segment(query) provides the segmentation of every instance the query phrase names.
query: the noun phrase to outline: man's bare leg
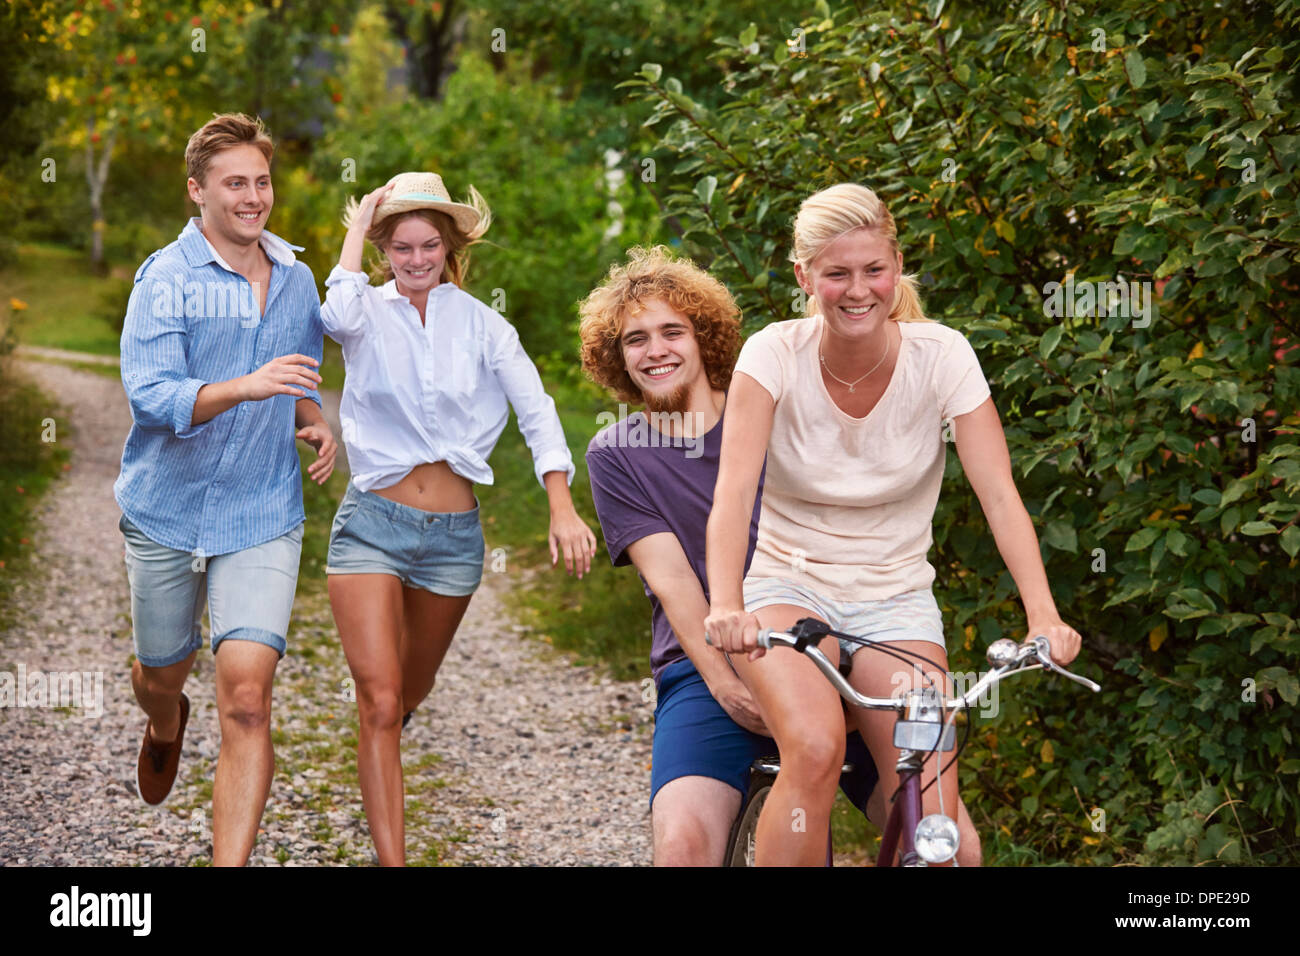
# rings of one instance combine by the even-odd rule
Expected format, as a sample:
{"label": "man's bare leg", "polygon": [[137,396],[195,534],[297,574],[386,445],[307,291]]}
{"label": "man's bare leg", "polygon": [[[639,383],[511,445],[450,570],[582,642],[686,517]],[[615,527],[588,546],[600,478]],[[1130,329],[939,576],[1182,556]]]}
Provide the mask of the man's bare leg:
{"label": "man's bare leg", "polygon": [[221,747],[216,770],[213,794],[213,866],[243,866],[249,857],[269,793],[274,767],[274,757],[270,733],[271,691],[278,655],[274,648],[253,641],[230,639],[220,642],[216,655],[216,693],[221,732]]}
{"label": "man's bare leg", "polygon": [[151,722],[150,736],[158,744],[170,743],[174,740],[179,730],[181,692],[192,668],[197,652],[193,652],[183,660],[163,667],[146,667],[137,660],[133,662],[131,674],[132,684],[137,700]]}
{"label": "man's bare leg", "polygon": [[656,794],[652,807],[652,824],[654,844],[653,861],[655,866],[721,866],[724,862],[727,840],[741,804],[741,793],[722,781],[709,777],[693,775],[676,778],[662,786]]}

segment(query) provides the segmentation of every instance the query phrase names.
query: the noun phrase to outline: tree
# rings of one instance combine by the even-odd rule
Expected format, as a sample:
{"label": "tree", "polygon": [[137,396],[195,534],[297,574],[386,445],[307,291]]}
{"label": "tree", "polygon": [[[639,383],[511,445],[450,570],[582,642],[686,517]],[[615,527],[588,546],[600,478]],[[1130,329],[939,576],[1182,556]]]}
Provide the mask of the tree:
{"label": "tree", "polygon": [[384,10],[394,34],[403,43],[412,91],[424,99],[441,100],[445,84],[455,67],[454,51],[466,36],[466,8],[457,0],[448,0],[417,6],[413,0],[404,5],[397,0],[388,0]]}
{"label": "tree", "polygon": [[182,151],[188,136],[215,112],[242,111],[266,117],[278,140],[310,137],[341,97],[336,88],[333,100],[324,77],[346,8],[340,1],[311,5],[310,11],[289,16],[282,2],[229,4],[207,0],[195,14],[184,16],[143,0],[80,0],[74,5],[49,6],[40,21],[40,31],[57,52],[47,84],[52,111],[57,121],[51,147],[81,153],[87,185],[93,265],[103,267],[106,195],[114,157],[129,143]]}

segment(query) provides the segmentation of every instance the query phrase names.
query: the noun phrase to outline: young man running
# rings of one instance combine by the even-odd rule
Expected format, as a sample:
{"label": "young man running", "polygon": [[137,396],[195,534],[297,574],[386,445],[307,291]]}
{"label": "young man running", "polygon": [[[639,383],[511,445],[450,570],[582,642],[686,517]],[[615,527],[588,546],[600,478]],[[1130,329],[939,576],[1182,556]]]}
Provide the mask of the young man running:
{"label": "young man running", "polygon": [[[722,654],[704,644],[704,621],[709,609],[705,563],[705,530],[717,476],[726,392],[740,344],[739,312],[731,296],[721,284],[688,261],[672,259],[663,247],[630,250],[628,264],[612,268],[608,277],[581,305],[582,362],[587,375],[628,404],[644,404],[648,412],[629,415],[603,429],[591,440],[586,456],[594,502],[613,564],[636,566],[652,608],[651,668],[657,691],[651,786],[655,865],[721,865],[754,758],[777,753],[751,696]],[[848,757],[859,770],[846,785],[855,804],[864,809],[876,779],[874,766],[858,738]],[[752,511],[749,552],[752,556],[759,515],[761,484]]]}
{"label": "young man running", "polygon": [[134,632],[133,689],[148,719],[137,765],[138,791],[147,804],[161,804],[173,786],[191,707],[183,688],[201,642],[200,619],[208,603],[221,743],[213,791],[213,865],[242,865],[248,859],[269,791],[274,763],[270,733],[271,688],[276,664],[284,653],[305,521],[296,437],[317,450],[308,475],[322,484],[332,471],[337,447],[316,395],[323,336],[316,285],[309,267],[295,260],[294,247],[264,229],[274,200],[270,172],[273,144],[259,120],[236,114],[217,115],[190,138],[186,151],[188,195],[200,209],[174,242],[150,256],[136,274],[121,341],[121,372],[134,423],[126,442],[114,495],[121,509]]}

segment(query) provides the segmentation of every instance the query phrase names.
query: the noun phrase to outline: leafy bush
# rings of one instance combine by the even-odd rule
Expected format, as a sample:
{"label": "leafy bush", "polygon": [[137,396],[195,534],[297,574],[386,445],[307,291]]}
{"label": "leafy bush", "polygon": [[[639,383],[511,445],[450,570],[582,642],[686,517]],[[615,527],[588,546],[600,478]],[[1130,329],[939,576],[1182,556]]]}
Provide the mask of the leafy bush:
{"label": "leafy bush", "polygon": [[[790,223],[803,197],[834,182],[859,181],[877,190],[897,218],[907,270],[920,271],[929,314],[962,330],[976,348],[1004,422],[1019,487],[1034,520],[1058,608],[1085,636],[1079,668],[1103,683],[1096,697],[1066,684],[1021,682],[1003,692],[1001,716],[976,734],[964,760],[979,778],[969,795],[975,820],[1049,857],[1088,862],[1295,861],[1294,837],[1300,834],[1300,756],[1293,736],[1300,595],[1300,459],[1295,294],[1300,278],[1299,109],[1294,102],[1300,19],[1296,5],[1126,0],[1095,16],[1041,0],[953,7],[931,0],[867,13],[821,5],[816,18],[761,38],[755,26],[722,43],[718,63],[744,59],[725,79],[731,97],[711,110],[651,63],[630,84],[650,106],[662,173],[652,188],[682,223],[689,250],[731,286],[753,327],[791,317],[799,299],[789,263]],[[977,669],[989,639],[1024,631],[1016,590],[952,454],[934,526],[936,590],[963,645],[951,648],[953,669]]]}

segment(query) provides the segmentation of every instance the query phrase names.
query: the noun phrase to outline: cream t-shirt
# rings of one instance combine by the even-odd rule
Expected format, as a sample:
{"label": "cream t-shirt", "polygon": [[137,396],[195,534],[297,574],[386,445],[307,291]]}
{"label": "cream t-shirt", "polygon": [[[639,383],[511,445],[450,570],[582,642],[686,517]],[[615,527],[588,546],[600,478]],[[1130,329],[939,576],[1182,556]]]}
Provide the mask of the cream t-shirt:
{"label": "cream t-shirt", "polygon": [[945,420],[973,411],[991,395],[974,350],[960,332],[936,322],[901,322],[899,352],[893,374],[879,402],[864,419],[849,416],[833,402],[820,373],[819,348],[824,319],[818,315],[774,323],[753,334],[743,346],[734,371],[751,376],[773,396],[775,408],[767,459],[756,548],[748,574],[750,578],[782,577],[806,584],[828,599],[853,602],[882,600],[933,584],[935,573],[926,556],[932,541],[932,522],[945,466]]}

